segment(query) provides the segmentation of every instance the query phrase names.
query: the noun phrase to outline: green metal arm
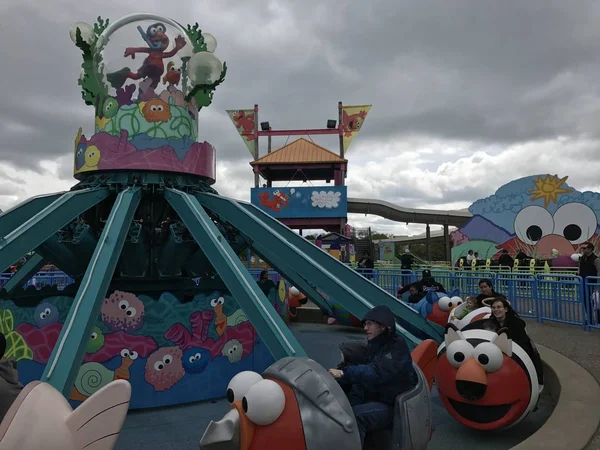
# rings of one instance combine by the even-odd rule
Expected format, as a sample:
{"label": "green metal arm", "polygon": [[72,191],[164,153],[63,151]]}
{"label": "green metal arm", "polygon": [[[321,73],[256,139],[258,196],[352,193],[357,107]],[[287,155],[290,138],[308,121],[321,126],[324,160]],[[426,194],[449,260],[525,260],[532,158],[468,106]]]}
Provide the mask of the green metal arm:
{"label": "green metal arm", "polygon": [[69,398],[74,381],[83,360],[85,350],[111,281],[119,258],[132,220],[141,198],[141,190],[138,186],[121,191],[117,197],[84,276],[58,339],[42,376],[42,381],[46,381]]}
{"label": "green metal arm", "polygon": [[232,294],[269,349],[275,359],[279,359],[287,356],[304,357],[307,356],[299,343],[264,295],[250,274],[243,266],[241,261],[196,198],[184,192],[175,189],[167,188],[165,192],[165,197],[177,213],[225,283]]}

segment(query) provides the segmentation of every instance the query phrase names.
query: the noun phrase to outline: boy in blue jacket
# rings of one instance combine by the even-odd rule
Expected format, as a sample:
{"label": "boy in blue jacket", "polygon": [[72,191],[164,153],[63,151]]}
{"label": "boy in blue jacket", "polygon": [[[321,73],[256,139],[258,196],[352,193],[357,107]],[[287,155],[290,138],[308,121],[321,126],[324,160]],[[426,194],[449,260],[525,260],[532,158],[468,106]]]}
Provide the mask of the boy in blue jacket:
{"label": "boy in blue jacket", "polygon": [[344,384],[350,385],[348,397],[353,409],[356,419],[362,444],[364,445],[365,434],[372,431],[392,426],[394,413],[394,403],[397,396],[415,387],[418,379],[413,367],[410,351],[403,337],[396,334],[395,318],[391,310],[385,306],[376,306],[364,316],[362,323],[367,335],[367,361],[361,364],[347,366],[342,369],[330,369],[329,373]]}

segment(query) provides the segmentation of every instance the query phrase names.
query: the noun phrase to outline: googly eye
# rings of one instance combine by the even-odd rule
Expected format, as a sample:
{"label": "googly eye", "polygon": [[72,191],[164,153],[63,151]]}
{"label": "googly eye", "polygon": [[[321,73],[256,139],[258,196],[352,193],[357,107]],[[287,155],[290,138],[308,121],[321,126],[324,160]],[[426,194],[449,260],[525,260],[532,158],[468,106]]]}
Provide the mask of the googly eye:
{"label": "googly eye", "polygon": [[294,286],[293,285],[290,289],[290,293],[294,296],[298,296],[300,293],[300,291]]}
{"label": "googly eye", "polygon": [[218,303],[218,299],[212,299],[210,302],[211,307],[216,307]]}
{"label": "googly eye", "polygon": [[285,407],[285,395],[282,388],[275,382],[271,380],[264,379],[254,384],[242,400],[242,406],[248,418],[257,425],[266,426],[275,422],[281,415]]}
{"label": "googly eye", "polygon": [[47,316],[51,314],[51,312],[50,308],[45,308],[44,312],[46,315]]}
{"label": "googly eye", "polygon": [[130,353],[129,358],[133,360],[136,360],[138,357],[139,356],[137,352],[135,351],[130,351]]}
{"label": "googly eye", "polygon": [[497,372],[502,366],[504,358],[501,349],[496,345],[490,342],[483,342],[475,347],[474,352],[474,357],[486,372]]}
{"label": "googly eye", "polygon": [[127,300],[122,300],[118,303],[118,307],[122,310],[126,310],[129,306],[129,304]]}
{"label": "googly eye", "polygon": [[464,340],[458,340],[449,344],[446,352],[448,360],[453,367],[458,368],[465,361],[473,356],[474,350],[473,346],[468,342]]}
{"label": "googly eye", "polygon": [[222,297],[219,297],[217,301],[217,302],[219,305],[223,305],[225,301],[226,300]]}
{"label": "googly eye", "polygon": [[172,356],[170,354],[166,354],[162,359],[165,365],[169,365],[173,360]]}
{"label": "googly eye", "polygon": [[135,316],[137,312],[135,308],[133,307],[128,307],[125,312],[128,317],[133,317]]}
{"label": "googly eye", "polygon": [[438,301],[438,308],[445,312],[450,311],[452,305],[452,301],[450,297],[444,296],[445,297],[441,297]]}
{"label": "googly eye", "polygon": [[162,112],[164,109],[165,108],[161,105],[157,105],[156,109],[158,110],[156,111]]}
{"label": "googly eye", "polygon": [[90,335],[90,339],[94,340],[97,339],[98,335],[96,332],[92,332],[91,337]]}
{"label": "googly eye", "polygon": [[159,371],[158,372],[162,371],[165,367],[165,365],[162,360],[161,360],[154,362],[154,367],[155,371]]}
{"label": "googly eye", "polygon": [[122,349],[120,353],[120,355],[122,358],[129,357],[130,355],[130,353],[128,349]]}
{"label": "googly eye", "polygon": [[236,401],[242,400],[252,386],[263,379],[261,375],[252,371],[243,371],[234,376],[227,386],[227,399],[230,403],[234,403]]}

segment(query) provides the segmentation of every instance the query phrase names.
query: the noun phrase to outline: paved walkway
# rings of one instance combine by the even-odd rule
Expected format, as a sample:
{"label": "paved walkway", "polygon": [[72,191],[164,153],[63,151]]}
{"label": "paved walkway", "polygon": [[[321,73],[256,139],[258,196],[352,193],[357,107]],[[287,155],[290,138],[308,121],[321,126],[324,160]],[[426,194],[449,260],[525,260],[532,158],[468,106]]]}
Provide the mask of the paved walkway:
{"label": "paved walkway", "polygon": [[[600,382],[600,330],[593,330],[590,332],[584,332],[580,326],[569,325],[547,322],[540,324],[534,320],[526,319],[528,333],[535,342],[550,348],[558,352],[577,363],[589,372]],[[586,448],[586,450],[596,450],[600,449],[600,433],[598,430],[593,439]]]}

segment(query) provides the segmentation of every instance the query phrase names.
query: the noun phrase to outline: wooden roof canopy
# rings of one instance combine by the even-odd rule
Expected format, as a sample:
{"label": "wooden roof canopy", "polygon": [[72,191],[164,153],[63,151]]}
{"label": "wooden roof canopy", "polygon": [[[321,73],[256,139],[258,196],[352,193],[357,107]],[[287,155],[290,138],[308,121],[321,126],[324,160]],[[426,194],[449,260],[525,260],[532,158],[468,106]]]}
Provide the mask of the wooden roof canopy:
{"label": "wooden roof canopy", "polygon": [[300,180],[304,177],[313,180],[334,178],[334,172],[347,164],[348,160],[339,156],[335,153],[304,138],[300,138],[250,163],[254,170],[259,172],[268,181],[288,181],[292,179]]}

